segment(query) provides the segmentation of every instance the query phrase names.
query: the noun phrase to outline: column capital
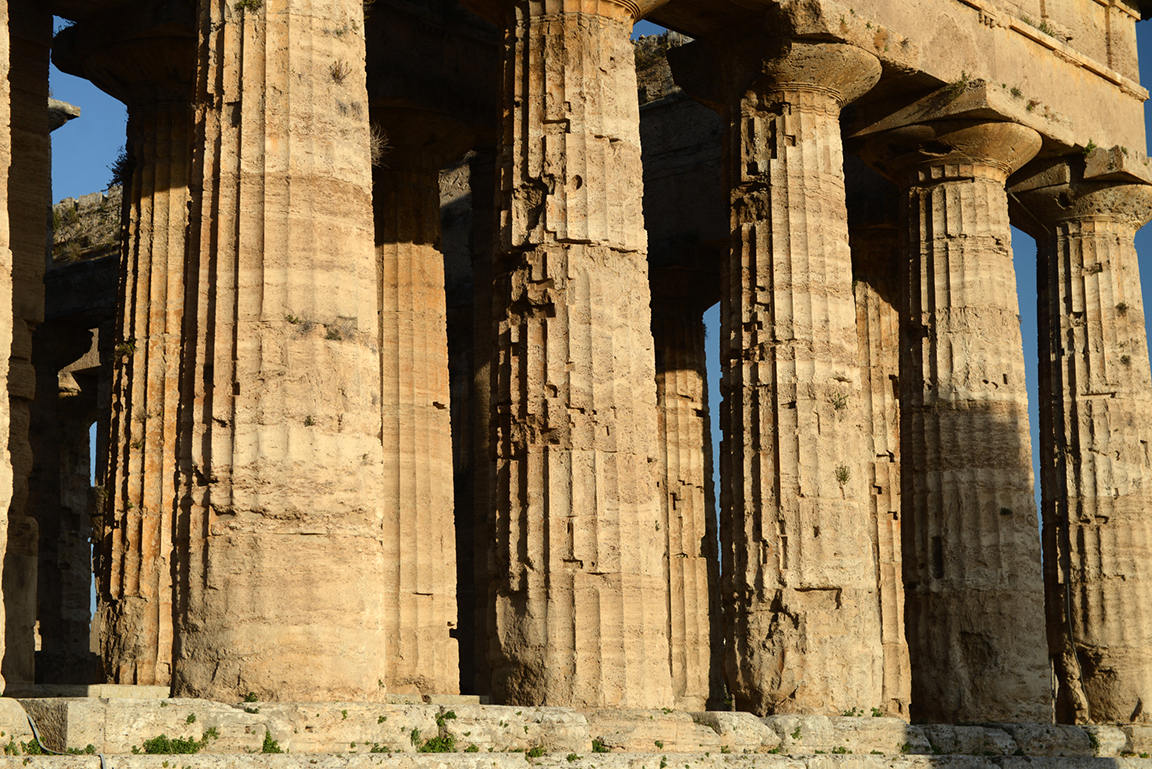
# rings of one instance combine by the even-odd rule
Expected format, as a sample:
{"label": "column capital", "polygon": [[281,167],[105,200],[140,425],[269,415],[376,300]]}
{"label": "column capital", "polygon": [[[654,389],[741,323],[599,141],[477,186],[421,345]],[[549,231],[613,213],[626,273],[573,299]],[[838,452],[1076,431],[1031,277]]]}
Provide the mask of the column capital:
{"label": "column capital", "polygon": [[1077,156],[1069,156],[1055,161],[1046,169],[1014,187],[1012,191],[1016,202],[1026,210],[1030,218],[1046,227],[1069,220],[1103,219],[1125,223],[1135,232],[1152,220],[1152,185],[1122,181],[1084,181],[1085,161]]}
{"label": "column capital", "polygon": [[114,13],[65,28],[56,36],[53,46],[53,62],[62,71],[89,80],[100,89],[130,107],[165,102],[187,102],[191,100],[196,70],[196,36],[191,20],[161,20],[152,28],[132,29]]}
{"label": "column capital", "polygon": [[726,37],[722,43],[713,40],[695,42],[670,51],[668,56],[677,84],[697,100],[717,110],[727,109],[749,94],[768,97],[792,90],[809,90],[824,91],[842,106],[857,99],[876,85],[881,77],[881,66],[877,57],[859,48],[848,44],[795,40],[782,36],[758,32],[733,40]]}
{"label": "column capital", "polygon": [[1030,128],[1012,122],[991,122],[976,120],[942,120],[905,126],[883,132],[869,139],[862,154],[867,162],[883,174],[903,185],[919,182],[945,181],[950,179],[986,175],[990,172],[1004,180],[1034,157],[1040,149],[1042,141],[1040,134]]}

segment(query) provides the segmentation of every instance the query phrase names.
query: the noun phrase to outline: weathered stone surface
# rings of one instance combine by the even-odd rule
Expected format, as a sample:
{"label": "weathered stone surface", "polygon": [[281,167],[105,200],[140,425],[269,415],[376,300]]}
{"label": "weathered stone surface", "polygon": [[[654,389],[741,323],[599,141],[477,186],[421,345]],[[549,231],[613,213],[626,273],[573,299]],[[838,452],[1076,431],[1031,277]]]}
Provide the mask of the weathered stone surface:
{"label": "weathered stone surface", "polygon": [[897,217],[899,200],[894,186],[865,167],[859,159],[849,155],[845,165],[857,332],[860,361],[864,448],[873,527],[871,540],[878,584],[877,591],[883,650],[883,711],[889,715],[908,718],[911,691],[911,671],[904,629],[904,591],[901,550],[900,412],[899,395],[900,363],[900,247]]}
{"label": "weathered stone surface", "polygon": [[373,171],[376,250],[380,267],[380,314],[383,435],[385,449],[382,500],[385,516],[385,619],[388,653],[386,684],[391,692],[450,693],[459,691],[459,654],[456,639],[450,635],[456,626],[456,567],[453,522],[452,450],[443,254],[440,250],[440,168],[467,148],[464,129],[443,115],[373,105],[373,123],[388,127],[389,151]]}
{"label": "weathered stone surface", "polygon": [[[13,333],[11,224],[9,214],[8,183],[12,162],[12,144],[11,121],[12,95],[9,75],[11,47],[8,6],[6,2],[0,10],[0,394],[8,392],[7,380],[9,368],[5,360],[10,354]],[[5,562],[8,537],[8,510],[12,498],[13,472],[9,444],[11,411],[0,407],[0,563]],[[0,637],[7,639],[5,614],[0,600]],[[7,584],[0,569],[0,590]],[[0,669],[0,688],[6,685],[2,669]]]}
{"label": "weathered stone surface", "polygon": [[642,183],[634,67],[629,34],[636,14],[651,4],[565,1],[545,4],[519,1],[501,4],[507,12],[503,132],[498,157],[500,227],[494,264],[491,332],[494,336],[490,428],[496,459],[494,593],[491,651],[494,697],[507,703],[585,706],[648,707],[671,705],[666,584],[662,572],[664,545],[654,473],[656,430],[654,369],[641,197]]}
{"label": "weathered stone surface", "polygon": [[907,723],[901,719],[880,717],[872,718],[777,715],[761,719],[779,735],[781,753],[805,753],[817,751],[843,753],[847,751],[863,753],[875,751],[886,754],[914,753],[920,746]]}
{"label": "weathered stone surface", "polygon": [[1010,123],[940,121],[906,127],[875,138],[868,146],[870,162],[897,181],[902,194],[908,283],[903,289],[902,321],[910,332],[902,363],[903,551],[907,634],[912,666],[912,717],[935,722],[1046,721],[1052,714],[1043,630],[1040,565],[1018,305],[1012,264],[1005,178],[1040,149],[1040,137],[1029,129]]}
{"label": "weathered stone surface", "polygon": [[913,728],[925,735],[932,755],[957,753],[975,755],[1013,755],[1020,747],[1008,732],[994,728],[971,726],[937,725],[926,725]]}
{"label": "weathered stone surface", "polygon": [[668,586],[671,671],[676,707],[689,710],[701,710],[721,698],[720,665],[722,657],[717,540],[712,461],[712,440],[708,406],[703,307],[694,301],[701,294],[682,283],[692,283],[691,278],[653,277],[652,331],[656,356],[656,393],[659,436],[657,463],[662,514],[660,530],[665,534],[664,567]]}
{"label": "weathered stone surface", "polygon": [[181,425],[180,484],[188,500],[187,527],[178,531],[177,598],[184,610],[176,622],[173,692],[237,701],[250,691],[267,700],[382,700],[385,693],[384,585],[378,288],[372,233],[369,126],[364,64],[363,5],[359,0],[293,1],[250,8],[223,0],[200,4],[199,32],[206,65],[199,74],[187,282],[190,287],[182,365],[188,421]]}
{"label": "weathered stone surface", "polygon": [[721,514],[727,681],[739,709],[765,713],[800,712],[831,714],[883,705],[880,619],[861,451],[861,389],[838,116],[843,105],[871,88],[881,76],[878,61],[856,48],[767,39],[753,35],[732,46],[688,46],[669,53],[675,73],[689,94],[718,108],[728,125],[726,168],[731,210],[731,256],[721,302],[722,391],[725,399]]}
{"label": "weathered stone surface", "polygon": [[1066,182],[1022,191],[1016,196],[1043,228],[1036,226],[1038,261],[1041,380],[1040,391],[1045,583],[1050,655],[1058,678],[1057,710],[1060,721],[1107,723],[1152,720],[1147,704],[1152,702],[1152,526],[1146,514],[1152,502],[1152,476],[1145,450],[1152,424],[1152,393],[1144,312],[1134,235],[1152,216],[1152,186],[1083,182],[1083,163],[1078,157],[1055,169]]}
{"label": "weathered stone surface", "polygon": [[32,361],[32,336],[44,313],[43,280],[46,257],[45,213],[50,203],[50,153],[48,101],[48,71],[52,21],[50,11],[43,3],[11,3],[8,12],[10,67],[8,75],[9,87],[11,162],[8,173],[7,200],[11,270],[12,333],[7,378],[10,429],[7,444],[13,471],[11,504],[7,509],[9,532],[4,562],[5,644],[2,671],[6,682],[32,682],[34,678],[34,630],[36,615],[37,524],[30,508],[28,483],[33,461],[29,432],[36,377]]}

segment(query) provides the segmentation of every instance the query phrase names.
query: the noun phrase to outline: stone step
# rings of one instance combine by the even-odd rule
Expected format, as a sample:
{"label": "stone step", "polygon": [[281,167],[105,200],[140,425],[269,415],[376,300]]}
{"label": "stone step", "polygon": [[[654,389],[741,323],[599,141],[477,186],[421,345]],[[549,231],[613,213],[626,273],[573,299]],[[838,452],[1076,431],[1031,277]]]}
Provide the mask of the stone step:
{"label": "stone step", "polygon": [[29,766],[56,769],[220,769],[236,767],[252,769],[356,769],[387,766],[391,769],[682,769],[864,769],[1147,769],[1152,766],[1152,760],[1124,758],[1086,757],[1018,757],[835,755],[681,755],[675,758],[662,754],[631,754],[583,755],[573,758],[562,754],[526,759],[518,754],[483,755],[455,754],[451,756],[415,754],[376,755],[372,754],[297,754],[263,755],[198,754],[194,755],[54,756],[0,758],[0,769],[15,769]]}
{"label": "stone step", "polygon": [[881,756],[893,761],[961,755],[973,758],[1044,757],[1139,757],[1152,754],[1152,727],[1140,725],[1074,727],[1048,724],[910,725],[898,719],[874,717],[775,716],[761,719],[747,713],[713,711],[692,713],[669,710],[590,710],[461,704],[327,703],[219,703],[203,699],[83,698],[0,699],[0,742],[10,753],[25,754],[32,735],[23,713],[31,714],[46,748],[57,751],[90,750],[107,756],[143,753],[161,737],[197,744],[198,756],[258,754],[273,746],[293,755],[390,755],[393,759],[439,756],[438,761],[481,755],[494,761],[512,757],[547,762],[560,755],[572,769],[590,768],[611,756],[628,755],[642,762],[654,756],[672,766],[751,756],[777,764],[780,756]]}

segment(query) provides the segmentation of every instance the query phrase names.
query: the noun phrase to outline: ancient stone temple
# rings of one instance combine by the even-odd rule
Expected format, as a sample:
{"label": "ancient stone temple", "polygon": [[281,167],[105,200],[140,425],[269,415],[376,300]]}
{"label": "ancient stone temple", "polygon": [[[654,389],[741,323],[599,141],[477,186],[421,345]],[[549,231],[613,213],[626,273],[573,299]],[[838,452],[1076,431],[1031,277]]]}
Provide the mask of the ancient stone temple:
{"label": "ancient stone temple", "polygon": [[[1136,52],[1137,24],[1152,8],[1146,0],[210,0],[12,0],[0,25],[0,197],[0,338],[9,405],[0,411],[4,634],[3,675],[11,694],[46,684],[114,684],[201,700],[303,703],[487,702],[545,713],[535,725],[640,709],[735,734],[706,710],[733,709],[782,733],[754,751],[806,744],[790,718],[867,716],[937,724],[1147,724],[1152,714],[1152,385],[1134,234],[1152,217],[1152,186]],[[122,188],[49,208],[50,131],[68,110],[48,106],[48,59],[127,106]],[[1023,338],[1012,227],[1035,237],[1039,340]],[[1039,359],[1039,441],[1032,445],[1025,364]],[[403,721],[415,747],[421,728],[457,740],[442,711],[431,724]],[[644,18],[672,30],[661,38],[631,39]],[[719,340],[719,370],[706,356],[710,334]],[[84,605],[95,578],[95,626]],[[52,36],[52,13],[72,23]],[[703,320],[719,304],[718,329]]]}

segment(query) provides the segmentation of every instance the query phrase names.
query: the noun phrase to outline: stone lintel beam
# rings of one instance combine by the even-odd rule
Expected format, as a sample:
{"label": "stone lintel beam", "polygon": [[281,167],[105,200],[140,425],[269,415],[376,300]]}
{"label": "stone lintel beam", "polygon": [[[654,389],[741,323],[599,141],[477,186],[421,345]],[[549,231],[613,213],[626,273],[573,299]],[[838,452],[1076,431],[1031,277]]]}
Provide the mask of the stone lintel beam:
{"label": "stone lintel beam", "polygon": [[839,121],[841,108],[879,82],[881,68],[875,56],[858,48],[755,32],[714,43],[699,41],[669,53],[676,80],[689,93],[720,112],[726,122],[725,179],[731,210],[730,256],[721,297],[721,349],[723,412],[721,539],[727,678],[738,708],[763,714],[793,712],[836,714],[855,708],[884,707],[881,632],[861,418],[862,396]]}
{"label": "stone lintel beam", "polygon": [[381,393],[384,445],[383,491],[385,570],[384,588],[388,691],[395,693],[452,694],[459,689],[459,651],[454,632],[457,622],[452,450],[444,269],[441,241],[439,171],[471,147],[473,134],[465,125],[439,112],[370,103],[371,121],[385,132],[390,146],[372,173],[376,248],[380,274]]}
{"label": "stone lintel beam", "polygon": [[1152,216],[1152,185],[1088,181],[1085,158],[1077,156],[1053,162],[1053,167],[1016,185],[1015,200],[1028,214],[1020,218],[1036,236],[1038,251],[1041,451],[1043,543],[1050,657],[1057,677],[1057,719],[1062,722],[1104,723],[1147,720],[1142,703],[1152,701],[1152,530],[1147,516],[1152,504],[1152,477],[1145,453],[1152,429],[1152,394],[1144,311],[1134,235]]}
{"label": "stone lintel beam", "polygon": [[1004,181],[1039,150],[1042,138],[1034,131],[1017,123],[969,121],[939,121],[902,127],[875,136],[866,147],[865,159],[897,182],[902,195],[906,285],[902,287],[901,324],[911,336],[904,342],[901,364],[901,444],[903,464],[903,553],[907,634],[912,666],[912,717],[929,721],[1046,720],[1051,717],[1048,664],[1044,656],[1043,601],[1023,359]]}
{"label": "stone lintel beam", "polygon": [[1152,162],[1140,148],[1131,148],[1119,146],[1109,148],[1097,147],[1091,148],[1086,155],[1083,176],[1084,181],[1117,182],[1152,184]]}

